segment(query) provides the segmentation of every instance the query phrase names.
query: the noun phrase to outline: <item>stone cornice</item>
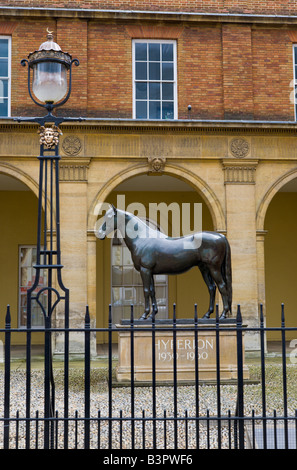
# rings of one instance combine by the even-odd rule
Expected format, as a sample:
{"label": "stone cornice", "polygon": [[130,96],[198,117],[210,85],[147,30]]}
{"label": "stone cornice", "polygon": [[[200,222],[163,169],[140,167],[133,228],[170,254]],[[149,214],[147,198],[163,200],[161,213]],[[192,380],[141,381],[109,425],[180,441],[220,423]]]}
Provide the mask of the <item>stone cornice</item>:
{"label": "stone cornice", "polygon": [[185,22],[204,22],[231,23],[268,24],[297,25],[297,15],[274,15],[238,13],[220,13],[200,12],[156,11],[118,10],[82,8],[77,9],[73,8],[52,8],[30,7],[20,7],[0,6],[1,16],[9,17],[52,18],[91,19],[110,20],[158,21]]}
{"label": "stone cornice", "polygon": [[[281,135],[286,134],[297,138],[297,122],[289,121],[254,121],[200,120],[153,121],[138,121],[131,119],[86,119],[85,121],[79,122],[74,122],[61,124],[61,129],[68,132],[99,133],[117,133],[140,134],[162,133],[173,134],[187,133],[198,134],[227,134],[231,135],[238,134],[251,135],[268,134]],[[20,124],[13,119],[0,119],[0,132],[32,132],[36,131],[38,124],[22,122]]]}

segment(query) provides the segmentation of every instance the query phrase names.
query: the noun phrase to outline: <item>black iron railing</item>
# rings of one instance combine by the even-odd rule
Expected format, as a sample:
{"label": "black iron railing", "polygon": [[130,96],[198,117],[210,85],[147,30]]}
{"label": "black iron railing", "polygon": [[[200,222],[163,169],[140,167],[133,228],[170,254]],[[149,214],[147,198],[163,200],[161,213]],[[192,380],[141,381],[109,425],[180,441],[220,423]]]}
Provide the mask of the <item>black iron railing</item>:
{"label": "black iron railing", "polygon": [[[151,378],[144,383],[139,382],[135,373],[135,334],[143,328],[133,318],[133,307],[131,307],[131,319],[122,325],[121,330],[129,334],[130,379],[124,383],[119,383],[113,373],[118,359],[113,354],[112,344],[119,330],[113,323],[111,308],[109,314],[109,322],[106,328],[91,328],[88,307],[85,316],[85,325],[81,328],[54,328],[47,322],[44,328],[11,328],[10,310],[8,306],[4,326],[0,331],[4,341],[3,385],[0,424],[0,448],[89,449],[177,449],[228,448],[232,449],[257,448],[296,448],[297,436],[297,394],[288,382],[288,373],[296,367],[294,357],[289,355],[286,349],[288,333],[296,332],[297,328],[286,328],[283,306],[280,327],[265,328],[262,307],[260,307],[260,319],[258,327],[247,327],[243,325],[240,307],[233,322],[229,319],[228,331],[235,331],[237,372],[236,377],[226,382],[222,376],[221,341],[227,324],[217,318],[208,324],[209,331],[215,331],[215,346],[216,366],[215,379],[210,382],[201,378],[198,343],[201,332],[201,320],[197,320],[197,308],[191,322],[183,326],[176,320],[174,307],[172,320],[162,325],[155,319],[145,323],[145,330],[151,334]],[[28,350],[24,357],[25,368],[22,379],[25,386],[20,400],[15,394],[15,383],[12,352],[12,334],[25,334],[28,340],[27,347],[32,348],[32,337],[37,333],[44,332],[44,365],[38,373],[42,379],[37,386],[33,384],[36,370],[31,367],[32,355]],[[281,409],[273,409],[268,392],[267,375],[269,368],[266,346],[266,333],[272,330],[278,332],[280,340],[280,352],[277,358],[280,386],[278,396],[282,404]],[[70,403],[73,392],[69,377],[72,365],[69,349],[69,335],[83,333],[85,340],[83,359],[80,371],[82,379],[79,405],[76,410]],[[194,346],[193,377],[189,383],[179,381],[178,345],[180,331],[190,331],[193,335]],[[160,382],[158,373],[156,339],[161,329],[172,332],[172,380]],[[104,368],[103,390],[99,392],[99,383],[93,381],[92,341],[96,333],[106,333],[108,338]],[[258,364],[258,375],[247,380],[244,376],[244,336],[251,333],[258,336],[260,348],[257,358]],[[51,347],[52,338],[55,333],[64,334],[67,339],[62,364],[60,361],[58,388],[55,382],[57,369],[52,370],[53,361]],[[254,402],[249,404],[250,390],[256,387],[258,391]],[[187,401],[191,395],[191,406],[182,410],[183,400]],[[43,408],[35,409],[42,402]],[[249,405],[259,407],[250,409]],[[97,401],[94,406],[94,395]]]}

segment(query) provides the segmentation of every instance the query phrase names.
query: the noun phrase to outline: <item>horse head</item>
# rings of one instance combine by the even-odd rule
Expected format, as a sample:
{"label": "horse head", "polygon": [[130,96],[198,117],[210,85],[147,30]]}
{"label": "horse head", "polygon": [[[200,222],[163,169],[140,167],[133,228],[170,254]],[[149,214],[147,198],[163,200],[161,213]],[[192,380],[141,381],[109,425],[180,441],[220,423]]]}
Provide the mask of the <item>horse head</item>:
{"label": "horse head", "polygon": [[108,210],[103,218],[103,222],[101,224],[97,229],[97,231],[96,235],[99,239],[104,240],[106,236],[107,236],[115,230],[117,229],[117,210],[114,205],[111,205],[110,209]]}

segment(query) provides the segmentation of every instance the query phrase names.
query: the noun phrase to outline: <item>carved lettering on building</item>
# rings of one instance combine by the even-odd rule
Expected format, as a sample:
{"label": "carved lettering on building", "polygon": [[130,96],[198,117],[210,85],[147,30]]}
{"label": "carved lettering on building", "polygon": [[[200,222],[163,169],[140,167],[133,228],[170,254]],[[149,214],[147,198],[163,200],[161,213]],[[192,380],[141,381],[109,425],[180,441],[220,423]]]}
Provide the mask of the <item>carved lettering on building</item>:
{"label": "carved lettering on building", "polygon": [[[191,362],[195,360],[196,354],[198,354],[198,359],[203,360],[208,359],[210,353],[214,351],[215,346],[213,337],[209,339],[205,338],[201,338],[197,340],[197,352],[196,349],[196,343],[195,339],[185,338],[178,339],[177,337],[176,342],[176,359],[179,359],[183,361],[189,361]],[[174,356],[174,343],[173,339],[159,339],[156,343],[156,349],[157,359],[161,362],[168,362],[172,361]]]}

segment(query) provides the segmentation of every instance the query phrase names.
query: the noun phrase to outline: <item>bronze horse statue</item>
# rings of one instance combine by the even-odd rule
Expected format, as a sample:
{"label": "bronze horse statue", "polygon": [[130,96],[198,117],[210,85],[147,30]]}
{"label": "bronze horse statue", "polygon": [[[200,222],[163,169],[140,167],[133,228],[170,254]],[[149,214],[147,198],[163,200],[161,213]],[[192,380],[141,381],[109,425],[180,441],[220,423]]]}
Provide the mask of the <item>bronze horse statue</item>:
{"label": "bronze horse statue", "polygon": [[199,268],[209,291],[210,299],[209,308],[202,318],[208,319],[214,310],[216,287],[217,286],[221,295],[223,303],[223,309],[220,319],[225,319],[229,311],[231,315],[232,293],[231,250],[227,239],[224,235],[214,232],[198,232],[184,237],[174,238],[169,237],[158,230],[152,228],[138,217],[130,213],[117,209],[113,205],[106,213],[100,226],[96,231],[96,235],[99,239],[103,239],[113,231],[119,230],[131,254],[135,269],[140,272],[143,284],[145,304],[145,310],[141,318],[143,320],[147,319],[150,313],[150,298],[152,306],[152,310],[156,316],[158,310],[155,295],[154,274],[177,274],[185,272],[195,266]]}

